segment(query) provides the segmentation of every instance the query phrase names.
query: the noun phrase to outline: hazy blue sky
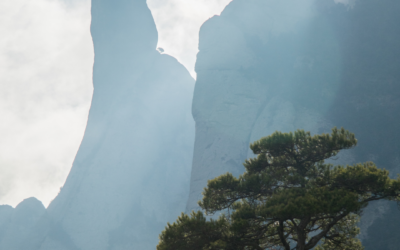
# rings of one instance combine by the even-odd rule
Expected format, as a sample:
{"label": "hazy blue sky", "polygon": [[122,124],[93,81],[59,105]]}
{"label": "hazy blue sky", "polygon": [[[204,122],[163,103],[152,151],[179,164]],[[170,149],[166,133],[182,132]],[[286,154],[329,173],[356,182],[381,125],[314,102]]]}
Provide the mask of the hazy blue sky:
{"label": "hazy blue sky", "polygon": [[[68,173],[83,136],[92,93],[92,81],[93,48],[89,31],[90,23],[90,0],[0,0],[0,80],[0,204],[9,204],[14,206],[24,199],[33,196],[41,200],[45,206],[56,196]],[[148,0],[148,4],[154,16],[159,33],[159,47],[163,47],[166,53],[172,55],[185,65],[194,77],[194,66],[197,50],[199,28],[203,22],[215,14],[219,14],[231,0]]]}

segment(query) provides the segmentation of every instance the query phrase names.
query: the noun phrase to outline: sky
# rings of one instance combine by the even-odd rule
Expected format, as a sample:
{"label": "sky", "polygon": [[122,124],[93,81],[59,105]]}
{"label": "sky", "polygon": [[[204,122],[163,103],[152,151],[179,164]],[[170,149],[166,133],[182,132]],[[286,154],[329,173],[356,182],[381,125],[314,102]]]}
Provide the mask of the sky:
{"label": "sky", "polygon": [[[0,204],[7,204],[14,207],[25,198],[36,197],[47,207],[63,185],[71,167],[84,133],[93,90],[92,81],[92,70],[94,55],[90,31],[90,0],[0,0],[0,70]],[[219,14],[231,0],[147,0],[154,17],[159,34],[158,47],[162,47],[166,53],[176,57],[187,69],[195,77],[194,67],[197,51],[199,29],[202,23],[214,15]]]}

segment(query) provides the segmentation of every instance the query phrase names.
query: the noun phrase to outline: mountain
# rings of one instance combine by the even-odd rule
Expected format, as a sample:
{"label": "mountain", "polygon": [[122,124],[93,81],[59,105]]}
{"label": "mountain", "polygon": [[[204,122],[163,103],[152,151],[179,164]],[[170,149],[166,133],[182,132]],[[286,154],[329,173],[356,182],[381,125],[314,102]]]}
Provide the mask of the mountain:
{"label": "mountain", "polygon": [[93,76],[94,92],[85,134],[66,182],[58,195],[34,226],[30,233],[22,240],[15,241],[6,249],[53,250],[111,250],[128,249],[153,250],[158,242],[158,235],[164,228],[168,221],[173,221],[185,208],[188,194],[194,139],[194,122],[190,110],[194,85],[194,80],[184,66],[171,56],[159,53],[156,49],[158,35],[153,18],[145,0],[92,0],[92,22],[91,29],[95,53]]}
{"label": "mountain", "polygon": [[[329,132],[333,126],[344,127],[356,134],[359,146],[340,154],[330,161],[335,164],[349,164],[373,160],[379,167],[389,169],[393,177],[400,172],[400,133],[397,128],[400,124],[400,15],[400,1],[393,0],[233,0],[220,15],[209,19],[200,30],[199,52],[196,65],[197,78],[196,85],[188,72],[175,58],[157,51],[157,30],[145,0],[92,0],[92,32],[95,54],[93,77],[94,93],[85,134],[69,175],[59,194],[46,210],[38,200],[30,197],[15,208],[0,205],[0,249],[15,250],[155,250],[159,234],[168,222],[175,221],[180,212],[200,209],[197,203],[208,180],[229,171],[237,175],[243,173],[243,161],[253,155],[249,148],[250,143],[277,130],[287,132],[302,129],[317,133]],[[400,214],[395,204],[387,202],[371,203],[362,216],[360,236],[367,250],[391,250],[399,247]]]}
{"label": "mountain", "polygon": [[[400,134],[397,128],[400,124],[400,42],[400,2],[393,0],[376,1],[372,0],[346,1],[330,0],[233,0],[219,16],[214,16],[201,27],[199,50],[196,65],[197,78],[193,102],[193,114],[196,124],[196,133],[190,194],[185,212],[199,209],[197,202],[202,197],[201,193],[208,180],[230,171],[237,176],[245,171],[242,164],[245,159],[253,156],[249,149],[250,143],[277,130],[286,132],[302,129],[316,133],[330,132],[331,127],[343,127],[355,133],[359,147],[341,153],[338,159],[331,161],[335,164],[352,164],[357,162],[374,161],[379,167],[389,169],[394,176],[400,172]],[[397,249],[399,224],[400,213],[393,204],[385,202],[372,203],[363,215],[361,224],[362,232],[361,237],[367,249]]]}
{"label": "mountain", "polygon": [[0,249],[6,249],[10,250],[19,248],[15,248],[16,243],[20,242],[25,240],[26,238],[34,229],[36,225],[43,215],[45,214],[46,210],[42,203],[35,198],[28,198],[21,202],[15,209],[10,206],[6,205],[0,206]]}

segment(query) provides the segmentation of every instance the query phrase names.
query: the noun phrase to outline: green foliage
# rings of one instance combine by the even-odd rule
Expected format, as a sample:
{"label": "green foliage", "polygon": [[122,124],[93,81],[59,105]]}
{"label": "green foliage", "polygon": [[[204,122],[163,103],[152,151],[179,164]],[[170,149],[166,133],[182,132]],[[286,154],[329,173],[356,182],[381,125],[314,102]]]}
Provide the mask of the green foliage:
{"label": "green foliage", "polygon": [[245,173],[237,178],[228,173],[209,181],[203,193],[203,199],[199,204],[208,215],[228,209],[232,212],[228,217],[223,215],[217,220],[206,220],[202,212],[193,213],[189,216],[182,214],[174,224],[170,225],[162,232],[157,250],[194,250],[217,249],[221,250],[284,249],[307,250],[305,249],[329,250],[333,249],[354,250],[364,249],[356,237],[359,231],[356,225],[358,218],[369,202],[382,199],[392,200],[399,199],[400,179],[390,179],[388,171],[378,168],[371,162],[349,166],[334,166],[323,161],[337,155],[340,150],[354,147],[358,143],[353,134],[343,129],[333,128],[331,134],[313,135],[300,129],[293,133],[276,132],[255,142],[250,147],[258,157],[244,161]]}
{"label": "green foliage", "polygon": [[[359,233],[359,229],[356,225],[359,220],[359,216],[355,214],[350,214],[333,226],[325,238],[322,239],[322,244],[313,249],[318,250],[334,250],[338,249],[345,250],[360,250],[364,249],[360,241],[356,237]],[[332,237],[333,234],[336,237]]]}
{"label": "green foliage", "polygon": [[172,249],[176,250],[193,249],[202,249],[205,247],[209,247],[205,249],[228,249],[226,240],[229,238],[229,224],[224,215],[217,220],[213,220],[207,221],[203,214],[200,211],[196,213],[193,211],[190,217],[187,215],[182,213],[175,223],[171,224],[169,222],[166,229],[160,236],[161,242],[168,242],[168,245],[164,244],[160,244],[157,248],[157,250],[163,250]]}

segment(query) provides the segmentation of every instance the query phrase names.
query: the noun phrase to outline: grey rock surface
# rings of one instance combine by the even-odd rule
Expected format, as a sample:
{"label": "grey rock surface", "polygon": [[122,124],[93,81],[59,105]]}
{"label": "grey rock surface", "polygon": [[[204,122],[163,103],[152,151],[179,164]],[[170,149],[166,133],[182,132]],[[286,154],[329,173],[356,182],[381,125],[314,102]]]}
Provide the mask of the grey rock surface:
{"label": "grey rock surface", "polygon": [[[235,0],[229,4],[220,16],[215,16],[203,25],[200,32],[199,54],[197,58],[196,69],[198,76],[195,89],[192,111],[196,122],[196,136],[190,195],[186,212],[198,208],[197,202],[201,197],[201,192],[209,179],[229,171],[237,175],[245,171],[241,164],[250,155],[249,148],[250,143],[277,130],[288,132],[300,127],[317,133],[319,128],[329,131],[330,122],[324,118],[324,114],[304,104],[300,105],[294,102],[298,89],[303,87],[299,79],[304,75],[309,75],[313,85],[322,79],[333,86],[339,80],[335,76],[339,63],[335,51],[328,54],[314,65],[313,59],[322,50],[336,50],[334,41],[322,44],[313,51],[306,51],[309,27],[315,20],[314,0],[292,1]],[[329,40],[330,36],[321,38]],[[312,56],[306,53],[313,52]]]}
{"label": "grey rock surface", "polygon": [[35,228],[25,240],[19,244],[19,249],[42,250],[116,250],[124,249],[153,250],[158,242],[158,236],[169,221],[173,222],[185,208],[188,195],[194,139],[194,122],[190,111],[194,85],[194,81],[187,70],[175,59],[168,55],[159,53],[156,49],[158,34],[150,11],[145,0],[92,0],[92,21],[91,30],[94,44],[95,58],[93,77],[94,93],[85,135],[65,184]]}
{"label": "grey rock surface", "polygon": [[[285,132],[303,129],[316,133],[330,132],[332,126],[343,127],[355,133],[360,145],[339,155],[339,159],[331,162],[335,164],[350,164],[372,160],[379,166],[390,170],[394,177],[399,171],[400,134],[397,129],[400,124],[400,49],[397,43],[400,39],[399,17],[400,2],[391,0],[377,1],[370,0],[356,1],[310,0],[291,1],[287,0],[233,0],[219,16],[214,16],[201,27],[199,50],[196,65],[197,78],[192,110],[196,125],[196,135],[190,194],[185,212],[199,209],[197,203],[208,180],[229,171],[239,176],[244,170],[242,164],[245,159],[253,155],[248,146],[252,142],[277,130]],[[389,249],[400,244],[397,238],[400,225],[394,218],[400,217],[400,212],[386,202],[374,204],[367,210],[361,224],[363,241],[367,249]],[[384,223],[389,229],[383,233]]]}
{"label": "grey rock surface", "polygon": [[35,227],[38,222],[46,212],[46,210],[42,203],[35,198],[28,198],[21,202],[15,209],[10,206],[4,205],[0,207],[0,249],[15,250],[19,250],[19,243],[24,240],[31,232]]}
{"label": "grey rock surface", "polygon": [[[220,15],[209,19],[201,29],[198,59],[196,64],[197,80],[192,101],[194,82],[186,69],[173,58],[156,50],[157,30],[145,0],[92,0],[92,33],[95,51],[94,79],[94,94],[85,135],[65,185],[46,211],[38,200],[28,199],[14,209],[8,206],[0,206],[0,249],[31,250],[140,250],[155,249],[159,234],[168,221],[173,221],[186,208],[187,212],[199,209],[197,203],[208,180],[229,171],[239,176],[244,170],[242,162],[253,155],[248,146],[252,142],[277,130],[285,132],[302,129],[316,133],[329,132],[333,126],[344,127],[355,133],[359,141],[359,146],[340,155],[334,164],[349,164],[371,160],[395,175],[400,172],[400,115],[400,25],[400,2],[396,0],[368,0],[352,1],[320,0],[233,0]],[[367,249],[399,249],[400,213],[392,203],[378,202],[364,212],[361,237]],[[190,112],[191,102],[196,131]]]}

